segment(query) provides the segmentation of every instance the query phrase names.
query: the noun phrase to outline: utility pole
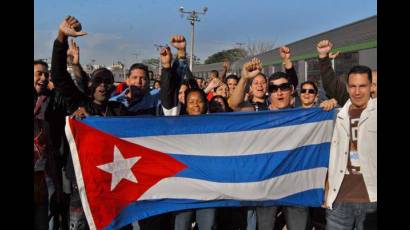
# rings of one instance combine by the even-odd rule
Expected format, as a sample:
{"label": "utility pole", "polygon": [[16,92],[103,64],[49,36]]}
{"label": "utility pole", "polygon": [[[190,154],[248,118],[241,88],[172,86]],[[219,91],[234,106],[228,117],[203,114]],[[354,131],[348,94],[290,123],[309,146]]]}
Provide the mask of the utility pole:
{"label": "utility pole", "polygon": [[195,22],[199,22],[199,15],[205,15],[206,11],[207,13],[208,8],[206,7],[203,8],[203,12],[198,12],[194,10],[192,11],[184,11],[184,8],[181,6],[179,10],[181,14],[181,16],[184,14],[188,14],[187,19],[188,20],[189,20],[192,27],[191,34],[191,38],[190,57],[190,70],[192,71],[194,51],[194,30]]}

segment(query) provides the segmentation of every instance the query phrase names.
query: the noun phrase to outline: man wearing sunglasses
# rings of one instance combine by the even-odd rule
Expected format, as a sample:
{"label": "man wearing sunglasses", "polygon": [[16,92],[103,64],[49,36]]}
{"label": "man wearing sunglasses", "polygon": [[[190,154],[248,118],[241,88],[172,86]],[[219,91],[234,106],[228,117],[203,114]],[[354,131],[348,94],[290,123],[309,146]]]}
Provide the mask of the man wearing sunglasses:
{"label": "man wearing sunglasses", "polygon": [[[255,58],[249,62],[245,63],[242,70],[241,77],[230,98],[228,102],[230,107],[235,111],[246,110],[257,111],[264,110],[268,110],[269,101],[265,93],[268,91],[267,84],[266,76],[261,73],[262,68],[262,64],[259,59]],[[289,77],[289,82],[295,89],[298,84],[298,80],[297,75],[292,63],[291,59],[291,55],[290,48],[284,46],[279,49],[279,53],[282,59],[282,62],[286,73]],[[246,85],[249,80],[250,82],[250,92],[253,94],[249,101],[244,102],[245,96],[245,91]]]}
{"label": "man wearing sunglasses", "polygon": [[[275,110],[292,108],[292,95],[294,92],[294,87],[290,81],[289,74],[282,72],[276,72],[269,77],[269,86],[268,88],[270,96],[270,101],[269,110]],[[283,206],[282,209],[285,216],[286,224],[289,230],[305,229],[308,223],[309,211],[309,207],[289,206]],[[272,229],[275,224],[275,220],[278,207],[275,206],[271,207],[257,207],[257,216],[260,229]],[[302,104],[312,106],[317,95],[317,88],[308,88],[306,83],[302,85],[301,98],[305,94],[309,94],[307,100],[302,100]],[[324,110],[329,111],[337,104],[329,100],[328,102],[324,102],[321,106]]]}

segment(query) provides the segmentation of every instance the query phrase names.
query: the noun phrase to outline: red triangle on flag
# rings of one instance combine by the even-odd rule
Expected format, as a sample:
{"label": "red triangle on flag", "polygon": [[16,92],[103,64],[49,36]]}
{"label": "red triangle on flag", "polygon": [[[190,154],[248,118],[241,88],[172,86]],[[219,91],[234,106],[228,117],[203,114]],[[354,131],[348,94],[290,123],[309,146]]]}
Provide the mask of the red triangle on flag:
{"label": "red triangle on flag", "polygon": [[[105,227],[126,207],[132,202],[135,202],[146,191],[161,180],[165,178],[173,176],[188,167],[186,165],[178,161],[167,154],[135,144],[121,139],[109,134],[105,133],[74,119],[69,119],[72,134],[76,145],[79,162],[76,163],[73,156],[74,165],[80,164],[82,176],[91,213],[98,229]],[[137,183],[122,178],[111,192],[111,186],[112,174],[102,170],[96,166],[98,166],[113,162],[114,154],[114,144],[121,153],[123,158],[127,159],[135,157],[142,157],[132,166],[131,170],[138,181]]]}

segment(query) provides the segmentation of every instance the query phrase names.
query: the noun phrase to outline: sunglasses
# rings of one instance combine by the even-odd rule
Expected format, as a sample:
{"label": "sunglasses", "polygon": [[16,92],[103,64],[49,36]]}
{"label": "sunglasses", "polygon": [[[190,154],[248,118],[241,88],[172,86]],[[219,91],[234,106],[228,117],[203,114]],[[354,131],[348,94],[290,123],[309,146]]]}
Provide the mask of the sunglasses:
{"label": "sunglasses", "polygon": [[313,89],[301,89],[301,93],[316,94],[316,91]]}
{"label": "sunglasses", "polygon": [[292,86],[292,84],[290,83],[283,83],[279,85],[271,84],[269,86],[269,91],[270,93],[274,93],[278,91],[280,89],[282,91],[287,91],[291,90]]}
{"label": "sunglasses", "polygon": [[110,79],[106,78],[95,78],[93,81],[97,86],[101,84],[102,83],[104,83],[106,85],[112,85],[113,83],[114,82]]}

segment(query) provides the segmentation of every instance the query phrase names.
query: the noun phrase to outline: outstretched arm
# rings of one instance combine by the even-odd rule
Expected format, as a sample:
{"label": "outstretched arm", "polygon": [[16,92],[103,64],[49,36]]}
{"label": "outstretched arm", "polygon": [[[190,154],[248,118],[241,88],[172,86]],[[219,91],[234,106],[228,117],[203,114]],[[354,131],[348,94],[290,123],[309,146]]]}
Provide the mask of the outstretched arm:
{"label": "outstretched arm", "polygon": [[67,70],[67,61],[68,39],[69,36],[75,37],[85,35],[86,33],[81,31],[81,25],[75,17],[67,16],[60,25],[57,37],[54,43],[52,55],[52,61],[51,70],[53,74],[53,82],[57,90],[61,92],[64,97],[67,98],[68,105],[71,107],[80,102],[84,98],[86,98],[86,95],[78,90],[73,81],[70,75]]}
{"label": "outstretched arm", "polygon": [[341,80],[341,78],[336,76],[336,74],[332,67],[331,61],[329,57],[329,53],[333,46],[333,44],[328,40],[321,40],[317,45],[317,49],[319,61],[320,73],[323,84],[323,87],[326,93],[329,98],[335,98],[342,107],[349,98],[345,82]]}

